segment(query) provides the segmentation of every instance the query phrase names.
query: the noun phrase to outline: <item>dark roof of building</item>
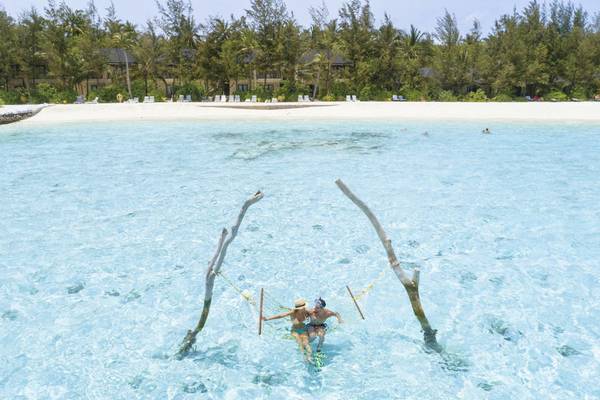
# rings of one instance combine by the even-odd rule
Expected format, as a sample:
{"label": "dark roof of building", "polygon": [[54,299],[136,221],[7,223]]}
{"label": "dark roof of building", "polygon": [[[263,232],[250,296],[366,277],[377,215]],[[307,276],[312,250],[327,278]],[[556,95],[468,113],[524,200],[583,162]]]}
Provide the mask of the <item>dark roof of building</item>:
{"label": "dark roof of building", "polygon": [[100,51],[106,57],[108,64],[125,64],[125,52],[127,55],[127,60],[130,65],[135,64],[136,60],[134,56],[128,51],[124,50],[120,48],[105,48]]}

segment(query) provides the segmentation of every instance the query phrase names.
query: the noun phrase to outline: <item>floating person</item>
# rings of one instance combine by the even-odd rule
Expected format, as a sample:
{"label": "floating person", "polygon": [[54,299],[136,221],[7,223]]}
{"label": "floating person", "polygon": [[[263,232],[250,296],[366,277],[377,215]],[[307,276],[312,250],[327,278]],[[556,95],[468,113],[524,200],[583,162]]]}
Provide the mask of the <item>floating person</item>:
{"label": "floating person", "polygon": [[423,132],[421,135],[426,137],[430,136],[429,135],[428,131]]}
{"label": "floating person", "polygon": [[309,335],[310,341],[313,341],[317,336],[319,340],[317,347],[317,352],[320,352],[324,341],[327,330],[327,325],[325,321],[329,318],[335,316],[340,324],[343,323],[342,319],[339,313],[333,311],[326,308],[326,303],[320,296],[315,302],[313,310],[310,311],[310,321],[308,325]]}
{"label": "floating person", "polygon": [[482,133],[485,134],[491,134],[491,132],[489,128],[484,128],[486,129],[482,130]]}
{"label": "floating person", "polygon": [[309,342],[308,326],[304,323],[310,316],[310,312],[306,307],[306,301],[303,299],[297,299],[294,303],[294,309],[290,311],[269,317],[263,317],[263,321],[267,321],[284,318],[289,316],[292,324],[291,329],[291,334],[295,339],[304,355],[305,359],[308,363],[313,364],[312,353],[312,349]]}

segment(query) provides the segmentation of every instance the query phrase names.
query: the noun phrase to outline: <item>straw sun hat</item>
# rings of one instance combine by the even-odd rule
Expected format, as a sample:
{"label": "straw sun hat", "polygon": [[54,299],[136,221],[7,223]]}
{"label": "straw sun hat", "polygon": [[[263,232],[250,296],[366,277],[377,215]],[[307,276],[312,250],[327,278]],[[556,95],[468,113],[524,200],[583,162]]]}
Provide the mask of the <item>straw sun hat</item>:
{"label": "straw sun hat", "polygon": [[306,307],[306,302],[304,299],[300,298],[300,299],[295,300],[294,305],[294,309],[298,310]]}

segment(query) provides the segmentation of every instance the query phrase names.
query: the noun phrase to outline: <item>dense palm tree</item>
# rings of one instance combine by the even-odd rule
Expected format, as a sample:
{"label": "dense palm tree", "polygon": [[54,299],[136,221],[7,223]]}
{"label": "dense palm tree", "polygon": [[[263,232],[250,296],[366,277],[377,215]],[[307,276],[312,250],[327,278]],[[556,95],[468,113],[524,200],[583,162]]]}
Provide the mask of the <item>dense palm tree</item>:
{"label": "dense palm tree", "polygon": [[[105,99],[112,98],[122,79],[131,98],[133,89],[147,93],[163,83],[165,93],[180,90],[227,93],[231,82],[240,90],[249,90],[258,95],[282,95],[288,98],[307,92],[304,85],[311,84],[313,97],[339,97],[351,91],[370,99],[387,99],[392,92],[401,93],[412,99],[484,99],[488,97],[504,100],[524,96],[547,96],[560,99],[593,97],[600,92],[600,15],[592,16],[568,1],[556,0],[545,6],[534,0],[521,10],[499,16],[488,34],[484,34],[476,20],[471,30],[461,34],[455,16],[449,11],[442,12],[434,32],[423,32],[413,25],[405,32],[398,28],[388,16],[376,23],[368,0],[345,0],[333,19],[324,5],[311,9],[312,23],[307,29],[300,26],[281,0],[249,0],[249,7],[241,18],[212,17],[202,26],[196,23],[190,0],[159,0],[157,17],[141,29],[119,18],[112,3],[102,19],[91,2],[85,11],[69,7],[67,3],[49,0],[42,14],[32,7],[16,19],[0,10],[0,88],[0,97],[31,99],[41,76],[52,79],[55,91],[80,91],[90,92],[89,78],[100,75],[106,70],[105,48],[117,48],[123,72],[118,66],[108,69],[115,84],[107,88]],[[267,87],[269,76],[276,77],[273,87]]]}

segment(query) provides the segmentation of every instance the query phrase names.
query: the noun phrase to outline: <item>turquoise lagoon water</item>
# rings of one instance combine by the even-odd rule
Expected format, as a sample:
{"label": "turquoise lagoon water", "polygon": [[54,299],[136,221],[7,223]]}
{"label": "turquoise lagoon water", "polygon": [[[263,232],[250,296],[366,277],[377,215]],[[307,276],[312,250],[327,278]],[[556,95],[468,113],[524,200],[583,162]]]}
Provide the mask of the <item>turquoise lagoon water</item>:
{"label": "turquoise lagoon water", "polygon": [[[0,129],[0,394],[1,399],[268,399],[599,399],[600,392],[600,125],[491,124],[493,135],[481,135],[482,124],[467,123],[184,123],[77,124],[47,127],[6,126]],[[294,343],[286,338],[287,321],[269,321],[264,337],[258,338],[255,309],[221,279],[217,280],[213,309],[194,353],[180,361],[172,357],[186,330],[194,326],[201,309],[204,270],[213,253],[221,227],[231,225],[243,201],[260,188],[266,197],[249,210],[239,235],[231,247],[223,268],[235,285],[256,295],[263,286],[271,300],[291,304],[295,297],[322,297],[347,320],[326,337],[326,364],[319,373],[304,365]],[[366,218],[333,185],[340,177],[372,207],[384,225],[407,269],[420,265],[422,302],[446,352],[442,355],[427,352],[404,291],[387,266],[385,254]],[[361,321],[345,290],[346,283],[358,293],[383,271],[385,275],[361,302],[367,320]]]}

